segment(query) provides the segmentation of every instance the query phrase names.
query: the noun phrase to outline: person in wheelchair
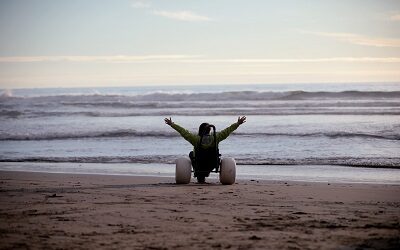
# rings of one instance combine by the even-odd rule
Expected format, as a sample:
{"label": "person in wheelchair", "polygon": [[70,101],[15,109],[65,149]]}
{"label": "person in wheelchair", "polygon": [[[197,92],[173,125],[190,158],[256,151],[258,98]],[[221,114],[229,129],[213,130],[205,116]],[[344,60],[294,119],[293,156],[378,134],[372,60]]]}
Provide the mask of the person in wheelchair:
{"label": "person in wheelchair", "polygon": [[194,177],[196,177],[199,183],[205,183],[205,178],[209,176],[210,172],[214,169],[218,171],[220,156],[218,148],[218,144],[225,139],[242,124],[246,122],[246,117],[244,116],[240,117],[239,115],[238,121],[223,130],[219,132],[215,132],[215,126],[211,124],[207,123],[202,123],[199,127],[198,133],[197,135],[190,132],[172,121],[171,117],[164,119],[166,124],[171,126],[174,129],[187,141],[193,145],[194,150],[190,152],[189,156],[191,160],[194,172]]}

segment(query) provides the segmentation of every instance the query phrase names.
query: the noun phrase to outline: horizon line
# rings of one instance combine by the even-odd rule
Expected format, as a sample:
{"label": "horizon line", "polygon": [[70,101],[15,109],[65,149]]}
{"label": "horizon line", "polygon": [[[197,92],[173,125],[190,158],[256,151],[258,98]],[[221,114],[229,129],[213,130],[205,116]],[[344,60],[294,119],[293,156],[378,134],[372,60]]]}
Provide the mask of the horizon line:
{"label": "horizon line", "polygon": [[202,55],[167,54],[163,55],[142,55],[138,56],[134,55],[122,55],[100,56],[85,56],[77,55],[69,56],[65,55],[61,56],[0,56],[0,63],[33,63],[56,62],[74,62],[78,63],[82,62],[105,63],[160,63],[164,62],[175,63],[258,63],[310,63],[333,62],[351,62],[368,63],[372,62],[389,63],[400,63],[400,57],[371,57],[367,56],[359,57],[334,57],[300,58],[208,58]]}

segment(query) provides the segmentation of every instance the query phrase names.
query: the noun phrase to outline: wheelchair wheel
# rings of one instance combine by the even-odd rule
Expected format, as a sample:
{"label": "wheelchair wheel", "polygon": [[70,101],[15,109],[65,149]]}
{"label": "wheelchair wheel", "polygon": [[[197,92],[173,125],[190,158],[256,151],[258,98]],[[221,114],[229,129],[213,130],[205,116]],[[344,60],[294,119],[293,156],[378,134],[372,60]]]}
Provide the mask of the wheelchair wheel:
{"label": "wheelchair wheel", "polygon": [[177,184],[186,184],[190,183],[191,177],[191,160],[187,157],[181,157],[176,160],[176,164],[175,179]]}
{"label": "wheelchair wheel", "polygon": [[220,181],[223,185],[231,185],[235,183],[236,175],[236,163],[234,159],[232,158],[224,158],[221,160],[220,173],[219,175]]}

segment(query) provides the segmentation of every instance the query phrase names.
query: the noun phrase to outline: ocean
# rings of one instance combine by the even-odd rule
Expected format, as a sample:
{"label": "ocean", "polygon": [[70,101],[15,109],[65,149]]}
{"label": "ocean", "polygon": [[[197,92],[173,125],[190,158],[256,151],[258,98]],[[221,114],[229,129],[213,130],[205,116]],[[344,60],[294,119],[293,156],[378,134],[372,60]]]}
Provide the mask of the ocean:
{"label": "ocean", "polygon": [[164,123],[164,117],[172,117],[173,121],[195,133],[202,122],[213,123],[219,131],[237,121],[238,116],[247,115],[247,122],[238,128],[233,134],[220,144],[220,151],[223,156],[236,158],[239,177],[257,179],[331,181],[344,181],[400,184],[400,84],[291,84],[168,86],[88,88],[48,88],[3,90],[0,99],[0,170],[11,170],[78,173],[154,175],[173,176],[175,159],[192,151],[192,146],[181,138],[179,134]]}

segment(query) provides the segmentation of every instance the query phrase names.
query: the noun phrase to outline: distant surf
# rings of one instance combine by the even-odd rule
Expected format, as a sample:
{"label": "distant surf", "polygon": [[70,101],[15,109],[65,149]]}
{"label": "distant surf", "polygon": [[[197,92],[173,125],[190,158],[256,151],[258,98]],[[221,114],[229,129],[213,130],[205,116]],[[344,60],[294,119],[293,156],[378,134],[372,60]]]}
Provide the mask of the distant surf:
{"label": "distant surf", "polygon": [[248,115],[311,115],[316,114],[325,115],[400,115],[400,91],[346,91],[334,92],[320,91],[316,92],[308,91],[288,91],[284,92],[270,91],[236,91],[214,92],[190,93],[173,91],[169,92],[154,92],[143,94],[134,94],[126,95],[122,93],[118,94],[58,94],[35,96],[17,96],[8,91],[0,97],[0,117],[10,118],[29,117],[81,116],[96,117],[160,116],[170,115],[197,116],[233,115],[244,112]]}

